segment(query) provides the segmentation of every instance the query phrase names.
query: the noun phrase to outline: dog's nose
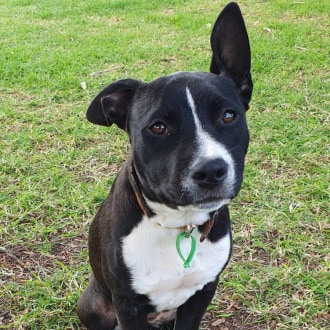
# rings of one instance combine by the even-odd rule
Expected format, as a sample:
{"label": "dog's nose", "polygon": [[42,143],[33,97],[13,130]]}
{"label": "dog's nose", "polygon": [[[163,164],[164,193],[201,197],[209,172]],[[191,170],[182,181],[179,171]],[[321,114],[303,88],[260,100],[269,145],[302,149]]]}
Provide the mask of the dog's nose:
{"label": "dog's nose", "polygon": [[192,177],[195,182],[200,185],[221,184],[224,180],[227,174],[228,170],[228,164],[221,158],[217,159],[214,159],[206,161],[195,166],[192,172]]}

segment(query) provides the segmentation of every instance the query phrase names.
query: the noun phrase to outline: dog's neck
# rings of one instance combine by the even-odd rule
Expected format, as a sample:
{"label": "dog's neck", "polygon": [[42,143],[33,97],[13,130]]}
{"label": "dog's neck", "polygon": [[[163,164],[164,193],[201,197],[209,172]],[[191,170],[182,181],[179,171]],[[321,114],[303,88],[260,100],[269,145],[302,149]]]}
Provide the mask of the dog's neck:
{"label": "dog's neck", "polygon": [[138,178],[133,163],[132,165],[132,173],[131,171],[129,180],[135,194],[136,199],[139,206],[143,213],[143,214],[149,218],[153,216],[154,214],[147,204],[141,190],[141,186]]}
{"label": "dog's neck", "polygon": [[[148,205],[142,193],[141,187],[134,166],[132,166],[132,171],[130,175],[130,183],[132,187],[138,204],[144,215],[149,218],[153,217],[155,214],[153,211]],[[159,223],[159,225],[165,228],[172,229],[178,229],[187,233],[192,232],[194,228],[199,227],[202,229],[201,232],[200,242],[203,242],[208,236],[214,224],[215,220],[218,210],[209,213],[209,218],[203,223],[199,225],[189,224],[184,226],[174,227],[167,227]]]}

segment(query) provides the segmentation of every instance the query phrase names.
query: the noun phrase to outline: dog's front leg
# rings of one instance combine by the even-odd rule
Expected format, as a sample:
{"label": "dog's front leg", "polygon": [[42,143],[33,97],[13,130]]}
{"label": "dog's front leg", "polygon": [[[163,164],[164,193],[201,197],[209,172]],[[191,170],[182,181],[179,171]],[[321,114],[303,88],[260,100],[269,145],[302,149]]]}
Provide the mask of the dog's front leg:
{"label": "dog's front leg", "polygon": [[117,320],[120,330],[147,330],[147,313],[143,305],[142,305],[133,298],[114,295],[112,297],[117,316]]}
{"label": "dog's front leg", "polygon": [[203,287],[203,289],[195,293],[186,303],[179,307],[177,312],[177,316],[174,329],[177,330],[198,330],[203,316],[215,293],[217,287],[218,281],[218,276],[215,281],[207,284]]}

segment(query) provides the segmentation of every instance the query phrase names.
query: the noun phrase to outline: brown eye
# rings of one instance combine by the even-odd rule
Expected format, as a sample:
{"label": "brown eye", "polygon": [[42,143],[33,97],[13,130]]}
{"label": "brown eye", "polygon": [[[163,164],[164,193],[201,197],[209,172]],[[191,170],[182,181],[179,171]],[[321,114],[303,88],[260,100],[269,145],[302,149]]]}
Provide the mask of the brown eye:
{"label": "brown eye", "polygon": [[235,111],[230,110],[226,110],[223,115],[222,118],[223,123],[228,124],[234,121],[236,117],[235,113],[233,112]]}
{"label": "brown eye", "polygon": [[150,129],[154,134],[161,135],[165,134],[166,130],[166,127],[164,123],[162,122],[157,122],[153,124],[150,128]]}

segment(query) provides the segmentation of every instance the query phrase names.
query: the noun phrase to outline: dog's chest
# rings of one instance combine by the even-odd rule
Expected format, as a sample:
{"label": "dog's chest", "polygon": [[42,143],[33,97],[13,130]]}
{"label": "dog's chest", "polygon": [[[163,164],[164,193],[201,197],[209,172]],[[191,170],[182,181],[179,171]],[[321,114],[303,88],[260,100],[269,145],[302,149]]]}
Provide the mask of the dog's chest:
{"label": "dog's chest", "polygon": [[[170,310],[178,307],[190,298],[197,291],[202,289],[204,285],[214,280],[217,275],[223,268],[229,259],[231,246],[231,242],[230,233],[213,243],[207,240],[203,242],[199,242],[200,234],[196,228],[192,233],[196,240],[197,244],[196,251],[189,268],[184,268],[183,263],[176,249],[176,241],[178,236],[182,230],[164,228],[156,224],[150,222],[150,219],[145,218],[134,228],[130,234],[123,239],[123,255],[125,263],[130,271],[132,283],[132,288],[139,294],[147,295],[151,302],[156,307],[156,311]],[[183,255],[187,256],[191,248],[191,242],[190,238],[184,238],[181,243],[181,250]]]}

